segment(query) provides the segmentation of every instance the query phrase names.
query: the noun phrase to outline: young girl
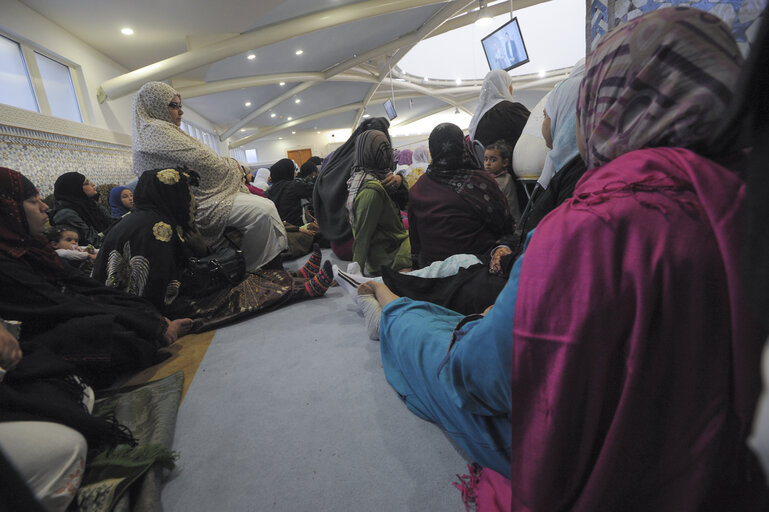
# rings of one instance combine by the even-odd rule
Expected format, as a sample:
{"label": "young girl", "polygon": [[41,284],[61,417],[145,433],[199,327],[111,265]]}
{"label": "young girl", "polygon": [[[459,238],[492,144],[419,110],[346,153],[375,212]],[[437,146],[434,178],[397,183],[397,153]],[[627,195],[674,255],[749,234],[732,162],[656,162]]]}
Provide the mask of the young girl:
{"label": "young girl", "polygon": [[91,246],[84,247],[78,246],[79,236],[77,231],[74,227],[65,225],[58,225],[50,228],[46,233],[48,239],[59,257],[67,261],[84,272],[89,273],[93,267],[93,262],[96,258],[98,251]]}
{"label": "young girl", "polygon": [[109,195],[109,205],[110,203],[112,217],[117,219],[121,218],[133,209],[133,195],[132,190],[124,186],[117,186],[112,188]]}
{"label": "young girl", "polygon": [[507,199],[509,210],[516,223],[520,218],[520,211],[518,203],[515,183],[509,171],[511,171],[511,150],[510,146],[500,139],[486,147],[484,158],[484,169],[493,175],[503,193]]}

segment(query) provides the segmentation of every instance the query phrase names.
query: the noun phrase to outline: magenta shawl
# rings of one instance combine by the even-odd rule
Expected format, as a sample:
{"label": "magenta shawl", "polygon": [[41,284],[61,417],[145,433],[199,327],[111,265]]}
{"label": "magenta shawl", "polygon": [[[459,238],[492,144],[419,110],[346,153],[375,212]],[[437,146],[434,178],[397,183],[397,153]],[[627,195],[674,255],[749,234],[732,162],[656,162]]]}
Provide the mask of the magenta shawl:
{"label": "magenta shawl", "polygon": [[513,510],[696,510],[740,489],[740,478],[745,476],[746,439],[760,387],[759,358],[765,336],[745,308],[738,272],[745,184],[732,172],[683,148],[659,148],[633,151],[586,173],[575,189],[574,197],[541,221],[525,253],[514,320],[512,386],[513,420],[511,474]]}

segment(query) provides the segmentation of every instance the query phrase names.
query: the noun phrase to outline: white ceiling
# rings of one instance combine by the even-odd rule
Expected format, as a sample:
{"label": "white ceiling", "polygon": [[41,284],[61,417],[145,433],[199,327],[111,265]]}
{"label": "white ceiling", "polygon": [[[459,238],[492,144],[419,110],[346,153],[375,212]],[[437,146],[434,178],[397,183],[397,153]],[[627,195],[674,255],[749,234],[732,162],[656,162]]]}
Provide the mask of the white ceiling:
{"label": "white ceiling", "polygon": [[[277,25],[280,35],[267,45],[247,51],[233,51],[218,60],[157,78],[167,80],[182,92],[183,103],[213,123],[220,134],[231,133],[230,145],[248,147],[261,138],[269,139],[304,130],[343,130],[351,128],[365,111],[361,108],[342,109],[365,102],[370,115],[385,115],[380,103],[393,93],[400,125],[444,108],[473,112],[479,84],[488,67],[458,76],[477,79],[459,86],[453,81],[430,80],[428,84],[412,76],[400,75],[399,63],[409,49],[377,48],[418,30],[443,9],[477,9],[477,2],[413,0],[419,7],[407,0],[380,2],[384,9],[393,4],[400,10],[313,31],[295,19],[313,13],[309,20],[325,20],[345,5],[353,19],[369,3],[358,0],[102,0],[21,0],[24,4],[48,18],[131,71],[152,65],[159,69],[166,59],[184,54],[221,39],[245,34],[258,35]],[[566,57],[568,62],[547,67],[548,72],[558,68],[555,78],[543,82],[535,73],[516,78],[519,101],[540,96],[530,89],[550,87],[577,58]],[[477,38],[456,31],[430,40],[433,45],[443,37],[442,45],[457,44],[481,48]],[[289,97],[255,117],[254,111],[309,79],[316,80],[309,88]],[[516,0],[515,5],[558,4],[567,1],[582,5],[582,19],[574,21],[584,33],[584,0]],[[327,70],[367,52],[372,54],[342,74],[331,77]],[[287,73],[317,73],[311,77],[267,77],[267,83],[248,83],[258,77]],[[490,2],[500,15],[498,25],[509,15],[509,1]],[[426,42],[416,46],[409,58],[424,48],[421,59],[430,59],[436,52]],[[453,70],[476,59],[459,56],[447,63]],[[392,77],[403,76],[407,81],[388,81],[387,72],[393,65]],[[121,35],[120,29],[127,26],[136,32],[131,36]],[[524,9],[515,8],[523,27]],[[584,34],[577,48],[584,54]],[[456,25],[470,16],[449,21]],[[246,80],[230,86],[230,79]],[[299,121],[287,126],[289,116]],[[456,74],[431,74],[448,78]],[[225,90],[211,90],[215,84]],[[294,53],[300,49],[305,53],[299,56]],[[413,65],[408,70],[418,75]]]}

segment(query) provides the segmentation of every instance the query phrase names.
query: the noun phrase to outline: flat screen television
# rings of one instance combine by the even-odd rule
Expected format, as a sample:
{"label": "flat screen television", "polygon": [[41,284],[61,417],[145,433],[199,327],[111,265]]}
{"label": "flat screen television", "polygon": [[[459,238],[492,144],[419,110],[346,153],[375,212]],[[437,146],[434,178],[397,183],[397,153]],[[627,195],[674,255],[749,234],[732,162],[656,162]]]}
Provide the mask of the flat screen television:
{"label": "flat screen television", "polygon": [[397,117],[397,114],[391,99],[387,99],[384,103],[383,105],[389,119],[390,120],[392,120]]}
{"label": "flat screen television", "polygon": [[517,18],[517,16],[482,39],[482,44],[490,69],[501,69],[507,71],[529,62],[529,59],[525,44],[523,40]]}

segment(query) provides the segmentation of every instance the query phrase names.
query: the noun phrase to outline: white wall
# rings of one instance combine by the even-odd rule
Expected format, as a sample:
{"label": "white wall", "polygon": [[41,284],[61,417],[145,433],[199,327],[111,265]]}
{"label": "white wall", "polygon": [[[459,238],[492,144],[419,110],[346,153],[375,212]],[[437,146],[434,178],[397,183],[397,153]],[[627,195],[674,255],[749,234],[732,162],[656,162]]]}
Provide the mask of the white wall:
{"label": "white wall", "polygon": [[[131,107],[132,95],[99,104],[96,98],[96,92],[100,83],[129,71],[82,41],[55,23],[15,0],[0,0],[0,30],[12,38],[27,43],[67,62],[80,66],[87,91],[86,105],[81,105],[90,119],[90,124],[99,128],[130,135],[132,114]],[[214,129],[211,123],[185,107],[185,116],[189,121],[209,129]]]}

